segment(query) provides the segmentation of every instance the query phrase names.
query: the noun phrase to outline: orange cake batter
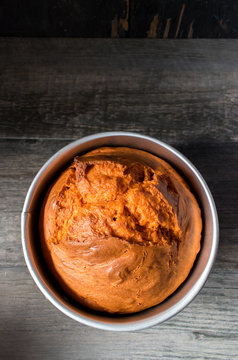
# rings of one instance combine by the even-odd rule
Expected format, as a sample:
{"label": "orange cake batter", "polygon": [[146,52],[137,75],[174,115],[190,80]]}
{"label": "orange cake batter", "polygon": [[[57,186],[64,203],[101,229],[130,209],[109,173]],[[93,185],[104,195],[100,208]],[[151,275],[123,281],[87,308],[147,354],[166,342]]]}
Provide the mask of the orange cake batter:
{"label": "orange cake batter", "polygon": [[99,148],[75,159],[70,167],[64,171],[49,190],[41,210],[40,223],[41,242],[44,256],[50,269],[64,290],[77,301],[93,309],[113,313],[133,313],[157,305],[175,291],[187,277],[193,265],[200,248],[202,224],[200,210],[195,198],[182,178],[167,162],[146,152],[136,149],[117,147],[113,148]]}

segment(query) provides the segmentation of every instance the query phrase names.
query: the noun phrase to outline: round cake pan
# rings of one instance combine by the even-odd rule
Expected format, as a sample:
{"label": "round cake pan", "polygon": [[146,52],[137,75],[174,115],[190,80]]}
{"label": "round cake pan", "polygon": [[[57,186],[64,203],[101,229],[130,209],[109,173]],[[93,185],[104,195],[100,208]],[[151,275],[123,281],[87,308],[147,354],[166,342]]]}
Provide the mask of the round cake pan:
{"label": "round cake pan", "polygon": [[[211,270],[215,258],[218,245],[218,219],[215,205],[212,196],[206,183],[198,171],[189,160],[174,148],[156,139],[136,133],[120,132],[109,132],[91,135],[75,141],[64,147],[50,158],[39,171],[33,181],[27,193],[22,213],[21,223],[23,252],[27,266],[36,284],[49,301],[65,314],[79,322],[99,329],[118,331],[132,331],[146,328],[165,321],[178,313],[193,300],[203,286]],[[73,302],[59,287],[50,274],[42,258],[38,230],[39,211],[46,191],[57,176],[71,163],[74,156],[102,146],[122,146],[135,148],[147,151],[166,160],[183,176],[190,186],[199,203],[202,212],[203,226],[201,249],[194,265],[187,279],[173,294],[160,304],[136,314],[115,316],[92,311]]]}

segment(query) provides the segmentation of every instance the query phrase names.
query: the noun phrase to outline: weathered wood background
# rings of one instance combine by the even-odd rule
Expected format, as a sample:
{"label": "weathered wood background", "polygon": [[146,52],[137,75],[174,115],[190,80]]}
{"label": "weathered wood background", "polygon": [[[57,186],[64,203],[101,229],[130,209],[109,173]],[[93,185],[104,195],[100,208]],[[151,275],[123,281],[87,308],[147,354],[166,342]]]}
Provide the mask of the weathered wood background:
{"label": "weathered wood background", "polygon": [[238,38],[238,4],[236,0],[112,0],[108,1],[98,0],[43,0],[39,1],[19,0],[0,0],[0,36],[55,36],[102,37],[125,38],[129,37],[168,38]]}
{"label": "weathered wood background", "polygon": [[[0,203],[0,359],[102,360],[137,359],[238,359],[238,239],[238,57],[238,40],[197,40],[185,41],[85,39],[0,39],[0,178],[1,182]],[[72,140],[93,133],[108,130],[120,130],[135,131],[153,136],[174,146],[184,153],[198,168],[207,182],[214,196],[220,221],[220,244],[217,259],[211,274],[204,288],[192,303],[178,315],[165,323],[139,332],[124,333],[104,332],[81,325],[63,315],[46,300],[34,283],[26,267],[22,253],[20,231],[20,215],[27,189],[37,171],[51,155]]]}

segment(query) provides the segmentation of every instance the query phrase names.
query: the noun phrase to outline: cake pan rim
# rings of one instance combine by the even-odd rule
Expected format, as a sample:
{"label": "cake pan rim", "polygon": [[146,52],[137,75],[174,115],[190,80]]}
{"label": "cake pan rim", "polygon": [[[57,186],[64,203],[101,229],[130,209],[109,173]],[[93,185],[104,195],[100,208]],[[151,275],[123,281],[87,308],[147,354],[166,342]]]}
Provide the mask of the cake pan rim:
{"label": "cake pan rim", "polygon": [[[133,331],[149,327],[167,320],[181,311],[192,301],[199,292],[205,283],[213,265],[218,247],[218,241],[219,231],[218,218],[214,200],[208,186],[200,173],[196,168],[184,155],[174,148],[160,140],[142,134],[130,132],[104,132],[90,135],[74,141],[63,147],[46,161],[34,178],[30,186],[26,196],[22,212],[21,221],[22,241],[23,251],[26,263],[31,275],[39,288],[49,301],[61,311],[75,320],[87,325],[104,330],[123,331]],[[26,225],[27,217],[31,215],[30,207],[35,188],[50,165],[62,155],[78,146],[86,143],[92,140],[100,139],[108,137],[117,137],[124,136],[147,140],[164,148],[173,154],[177,158],[178,158],[190,169],[201,185],[209,204],[212,217],[213,231],[212,245],[208,261],[201,275],[198,280],[188,291],[182,299],[167,309],[155,315],[148,316],[146,319],[131,321],[127,323],[114,323],[103,320],[98,321],[80,314],[73,311],[67,306],[59,301],[42,282],[35,269],[29,254],[29,250],[26,238]]]}

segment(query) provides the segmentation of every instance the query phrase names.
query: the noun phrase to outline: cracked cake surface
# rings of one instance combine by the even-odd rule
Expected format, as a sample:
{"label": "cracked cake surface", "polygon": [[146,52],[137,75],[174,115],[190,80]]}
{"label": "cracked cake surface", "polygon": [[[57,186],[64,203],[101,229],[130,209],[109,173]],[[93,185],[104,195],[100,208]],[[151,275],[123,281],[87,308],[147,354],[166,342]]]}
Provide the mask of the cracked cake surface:
{"label": "cracked cake surface", "polygon": [[175,291],[187,277],[192,267],[200,248],[202,224],[200,210],[196,199],[183,179],[167,162],[147,152],[131,148],[117,147],[95,149],[82,156],[76,156],[73,162],[59,177],[47,192],[41,211],[39,228],[42,248],[45,259],[51,271],[66,293],[82,304],[95,310],[113,313],[131,313],[140,311],[160,303]]}

